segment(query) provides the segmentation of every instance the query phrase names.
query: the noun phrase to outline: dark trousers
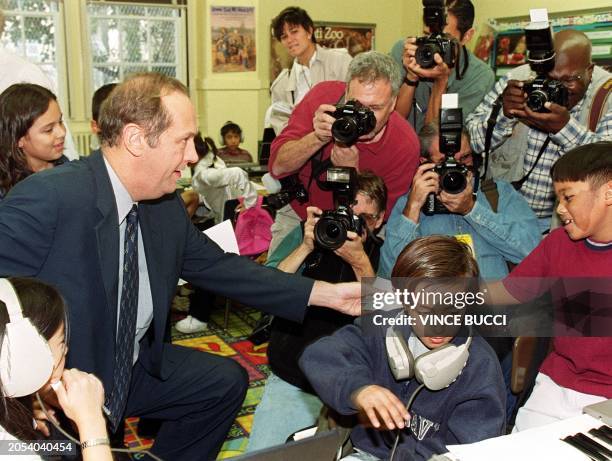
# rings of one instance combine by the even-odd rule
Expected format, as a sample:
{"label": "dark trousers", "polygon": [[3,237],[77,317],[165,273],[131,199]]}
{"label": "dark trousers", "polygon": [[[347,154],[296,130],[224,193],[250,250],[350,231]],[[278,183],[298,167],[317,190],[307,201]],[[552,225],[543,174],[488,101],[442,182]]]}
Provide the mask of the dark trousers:
{"label": "dark trousers", "polygon": [[203,352],[175,345],[166,345],[163,368],[175,369],[165,381],[150,375],[138,362],[134,367],[126,412],[126,416],[138,416],[164,420],[151,450],[154,454],[167,461],[176,460],[214,460],[218,453],[235,417],[243,402],[248,385],[248,376],[245,370],[233,360]]}

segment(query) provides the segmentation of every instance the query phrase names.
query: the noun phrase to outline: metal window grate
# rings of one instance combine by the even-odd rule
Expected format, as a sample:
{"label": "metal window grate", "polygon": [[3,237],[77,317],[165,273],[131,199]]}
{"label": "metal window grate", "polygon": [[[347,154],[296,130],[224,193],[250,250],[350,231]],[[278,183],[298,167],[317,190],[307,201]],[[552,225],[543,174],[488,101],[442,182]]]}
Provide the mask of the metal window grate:
{"label": "metal window grate", "polygon": [[156,71],[179,79],[186,83],[186,51],[183,40],[186,34],[184,7],[171,5],[164,6],[88,1],[87,6],[87,14],[90,40],[92,79],[92,90],[105,84],[123,80],[125,76],[135,72]]}

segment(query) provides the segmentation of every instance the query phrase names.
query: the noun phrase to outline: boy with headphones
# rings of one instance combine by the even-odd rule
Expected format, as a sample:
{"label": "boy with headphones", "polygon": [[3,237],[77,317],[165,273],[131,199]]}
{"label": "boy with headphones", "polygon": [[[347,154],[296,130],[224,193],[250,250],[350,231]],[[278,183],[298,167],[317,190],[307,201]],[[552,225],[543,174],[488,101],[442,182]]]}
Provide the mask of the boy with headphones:
{"label": "boy with headphones", "polygon": [[246,150],[239,147],[244,140],[241,127],[237,124],[231,121],[227,121],[222,127],[220,131],[220,144],[225,146],[218,150],[218,156],[222,158],[226,164],[239,163],[252,163],[253,161],[251,154]]}
{"label": "boy with headphones", "polygon": [[[366,316],[307,347],[301,357],[300,365],[316,392],[325,403],[342,415],[357,415],[360,424],[354,427],[351,434],[351,441],[357,452],[344,459],[389,459],[390,455],[402,460],[427,460],[433,455],[447,452],[446,445],[471,443],[503,434],[505,426],[505,391],[500,366],[492,350],[483,338],[456,328],[431,336],[431,331],[414,322],[400,320],[419,317],[406,306],[402,310],[378,311]],[[466,290],[470,280],[479,276],[478,266],[467,245],[447,236],[431,236],[413,240],[398,257],[391,276],[432,279],[443,277],[454,281],[466,277],[459,285]],[[414,312],[438,312],[425,305],[418,305]],[[392,449],[396,435],[400,438],[396,449]],[[463,312],[452,307],[455,314]]]}

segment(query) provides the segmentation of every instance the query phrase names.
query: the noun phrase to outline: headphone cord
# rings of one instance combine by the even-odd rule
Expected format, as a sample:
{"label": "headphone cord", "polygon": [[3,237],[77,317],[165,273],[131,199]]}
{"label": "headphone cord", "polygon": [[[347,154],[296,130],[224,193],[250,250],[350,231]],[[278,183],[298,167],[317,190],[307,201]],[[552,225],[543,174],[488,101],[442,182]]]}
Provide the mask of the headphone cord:
{"label": "headphone cord", "polygon": [[[417,395],[425,386],[425,384],[420,384],[417,388],[412,394],[409,399],[406,405],[406,409],[409,410],[413,402]],[[389,461],[393,461],[398,444],[401,433],[401,429],[396,429],[396,437],[394,443],[389,460]]]}
{"label": "headphone cord", "polygon": [[[47,418],[53,425],[54,427],[70,440],[76,444],[77,446],[81,446],[81,444],[78,440],[68,433],[63,429],[55,422],[54,418],[50,416],[45,405],[40,397],[38,392],[36,392],[36,397],[39,404],[43,412]],[[148,450],[144,449],[110,448],[111,452],[132,453],[141,453],[145,454],[149,456],[153,459],[157,461],[164,461],[152,453]]]}

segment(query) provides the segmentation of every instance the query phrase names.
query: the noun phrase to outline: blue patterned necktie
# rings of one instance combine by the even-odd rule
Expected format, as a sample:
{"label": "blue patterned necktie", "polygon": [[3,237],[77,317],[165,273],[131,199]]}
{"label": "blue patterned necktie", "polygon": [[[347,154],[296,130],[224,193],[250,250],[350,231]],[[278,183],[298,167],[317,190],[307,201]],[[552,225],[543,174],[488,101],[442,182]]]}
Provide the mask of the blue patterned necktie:
{"label": "blue patterned necktie", "polygon": [[113,433],[117,430],[125,409],[133,364],[133,356],[138,305],[138,286],[139,282],[138,265],[138,222],[137,205],[134,205],[127,215],[124,242],[123,279],[116,341],[113,388],[111,395],[107,400],[107,407],[110,412],[109,418]]}

